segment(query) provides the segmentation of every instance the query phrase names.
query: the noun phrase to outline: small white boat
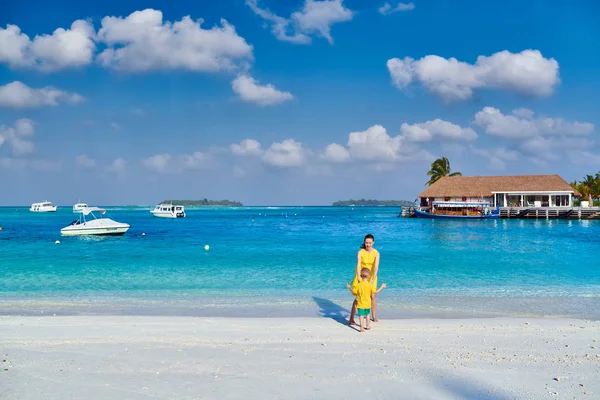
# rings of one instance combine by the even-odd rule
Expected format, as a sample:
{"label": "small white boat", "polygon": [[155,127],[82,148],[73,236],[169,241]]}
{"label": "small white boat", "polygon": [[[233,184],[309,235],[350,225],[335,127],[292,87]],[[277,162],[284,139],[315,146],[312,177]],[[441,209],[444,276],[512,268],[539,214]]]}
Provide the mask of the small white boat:
{"label": "small white boat", "polygon": [[186,216],[184,206],[180,205],[166,204],[158,204],[154,209],[150,211],[155,217],[170,218],[183,218]]}
{"label": "small white boat", "polygon": [[43,202],[37,203],[33,203],[30,208],[31,213],[32,212],[56,212],[57,208],[57,206],[53,206],[51,202],[47,201]]}
{"label": "small white boat", "polygon": [[88,207],[89,206],[85,203],[78,203],[74,205],[72,209],[74,214],[75,213],[78,214],[82,212],[83,209]]}
{"label": "small white boat", "polygon": [[[117,222],[109,218],[96,217],[95,212],[104,215],[107,210],[96,207],[87,207],[82,210],[79,219],[74,221],[68,226],[62,229],[60,233],[64,236],[97,235],[122,235],[130,228],[129,224]],[[94,218],[90,220],[85,219],[89,214]]]}

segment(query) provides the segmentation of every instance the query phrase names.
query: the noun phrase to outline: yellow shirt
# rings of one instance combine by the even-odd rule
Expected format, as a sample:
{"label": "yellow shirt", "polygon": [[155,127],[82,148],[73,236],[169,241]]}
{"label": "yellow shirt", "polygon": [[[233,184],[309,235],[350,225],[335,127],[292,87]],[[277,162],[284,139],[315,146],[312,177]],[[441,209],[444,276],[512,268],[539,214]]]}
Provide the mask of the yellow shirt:
{"label": "yellow shirt", "polygon": [[376,286],[368,281],[363,281],[358,283],[353,289],[353,293],[357,298],[357,308],[364,309],[370,309],[372,302],[371,296],[376,290]]}
{"label": "yellow shirt", "polygon": [[[361,264],[360,269],[364,268],[368,268],[371,272],[372,277],[375,261],[379,253],[376,249],[372,249],[369,253],[364,249],[360,249],[361,259]],[[358,278],[355,272],[355,276],[351,284],[353,288],[358,284]],[[373,282],[376,287],[377,283],[377,276]]]}

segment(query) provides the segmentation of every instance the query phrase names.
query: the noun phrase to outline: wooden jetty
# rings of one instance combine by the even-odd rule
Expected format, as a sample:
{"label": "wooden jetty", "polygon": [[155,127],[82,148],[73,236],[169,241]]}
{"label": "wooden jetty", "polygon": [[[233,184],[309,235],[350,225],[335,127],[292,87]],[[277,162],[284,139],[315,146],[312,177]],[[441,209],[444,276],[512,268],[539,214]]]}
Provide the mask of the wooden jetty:
{"label": "wooden jetty", "polygon": [[[501,207],[499,218],[534,219],[596,219],[600,220],[600,207],[515,207]],[[401,210],[399,217],[414,217],[414,207],[408,207],[404,206]]]}

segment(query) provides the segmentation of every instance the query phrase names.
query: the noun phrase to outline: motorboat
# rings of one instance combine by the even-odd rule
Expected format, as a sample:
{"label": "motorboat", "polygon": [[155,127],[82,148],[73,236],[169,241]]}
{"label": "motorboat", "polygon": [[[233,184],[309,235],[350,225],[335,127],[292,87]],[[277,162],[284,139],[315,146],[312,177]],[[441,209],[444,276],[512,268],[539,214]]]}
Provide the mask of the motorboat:
{"label": "motorboat", "polygon": [[74,213],[78,214],[81,213],[83,209],[88,207],[89,206],[85,203],[78,203],[72,206],[74,207],[72,208],[73,212]]}
{"label": "motorboat", "polygon": [[156,205],[154,209],[150,211],[155,217],[168,218],[183,218],[186,216],[185,211],[183,205],[176,205],[163,203],[163,204]]}
{"label": "motorboat", "polygon": [[[66,227],[61,230],[61,235],[66,236],[95,235],[122,235],[130,228],[129,224],[117,222],[109,218],[103,217],[96,217],[95,213],[102,215],[106,214],[106,209],[95,207],[86,207],[81,210],[79,218]],[[91,220],[89,216],[93,217]]]}
{"label": "motorboat", "polygon": [[491,203],[487,202],[462,202],[440,201],[433,201],[429,207],[416,207],[414,210],[414,215],[419,218],[453,219],[495,219],[499,217],[500,209],[499,207],[493,208]]}
{"label": "motorboat", "polygon": [[31,213],[32,212],[56,212],[57,210],[57,206],[53,206],[51,202],[47,201],[43,202],[37,203],[33,203],[30,208]]}

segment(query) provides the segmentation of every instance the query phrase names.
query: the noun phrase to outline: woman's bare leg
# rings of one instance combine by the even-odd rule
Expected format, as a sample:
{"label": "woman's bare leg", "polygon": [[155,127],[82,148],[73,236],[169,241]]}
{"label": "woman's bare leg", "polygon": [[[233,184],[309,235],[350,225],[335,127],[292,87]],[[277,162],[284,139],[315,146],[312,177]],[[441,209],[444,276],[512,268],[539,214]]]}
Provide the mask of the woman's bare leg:
{"label": "woman's bare leg", "polygon": [[373,322],[379,322],[379,321],[376,316],[377,305],[376,304],[376,296],[377,295],[373,294],[372,301],[372,318]]}
{"label": "woman's bare leg", "polygon": [[349,324],[352,325],[357,325],[355,321],[355,315],[357,311],[357,301],[355,298],[354,301],[352,305],[351,312],[349,320]]}

